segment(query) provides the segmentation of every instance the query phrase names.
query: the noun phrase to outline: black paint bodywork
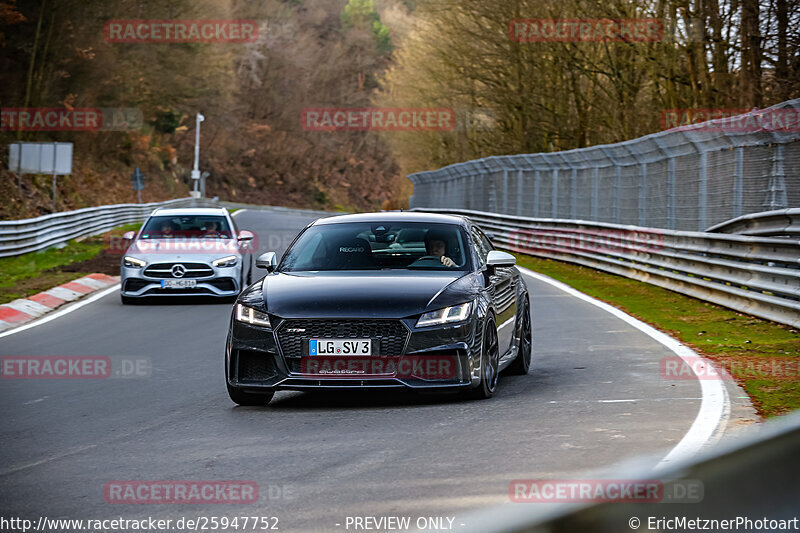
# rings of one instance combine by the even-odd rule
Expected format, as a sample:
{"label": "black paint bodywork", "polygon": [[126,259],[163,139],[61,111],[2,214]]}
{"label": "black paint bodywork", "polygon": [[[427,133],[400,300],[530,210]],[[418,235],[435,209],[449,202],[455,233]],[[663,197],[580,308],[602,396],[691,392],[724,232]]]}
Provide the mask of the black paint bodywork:
{"label": "black paint bodywork", "polygon": [[[269,314],[271,328],[250,325],[236,320],[232,314],[226,348],[226,378],[229,386],[248,392],[266,392],[278,390],[304,390],[313,388],[407,387],[417,389],[443,389],[475,387],[479,384],[483,333],[488,324],[499,329],[501,371],[517,357],[521,332],[518,314],[525,306],[520,304],[529,297],[527,288],[516,267],[487,267],[472,238],[482,236],[481,230],[465,217],[416,213],[390,212],[340,216],[317,220],[313,225],[326,225],[344,222],[382,222],[405,221],[455,224],[468,234],[474,268],[470,271],[383,270],[371,271],[282,272],[280,267],[243,291],[236,302]],[[402,353],[372,353],[376,357],[396,356],[403,357],[452,356],[457,363],[457,371],[446,379],[414,379],[406,376],[366,375],[353,376],[309,375],[298,371],[298,353],[284,353],[282,346],[306,346],[303,332],[289,333],[300,329],[297,324],[309,325],[309,331],[319,328],[342,332],[345,339],[353,328],[374,332],[384,324],[397,331],[406,331],[406,341],[392,345],[402,347]],[[474,301],[469,317],[461,323],[439,326],[415,327],[422,313]],[[299,343],[294,340],[290,335],[300,335]]]}

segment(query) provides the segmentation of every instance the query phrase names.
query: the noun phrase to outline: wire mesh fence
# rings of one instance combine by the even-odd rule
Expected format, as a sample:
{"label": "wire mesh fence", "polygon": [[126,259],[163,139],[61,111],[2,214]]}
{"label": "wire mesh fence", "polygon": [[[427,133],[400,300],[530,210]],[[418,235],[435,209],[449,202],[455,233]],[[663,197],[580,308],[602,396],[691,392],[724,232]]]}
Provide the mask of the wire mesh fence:
{"label": "wire mesh fence", "polygon": [[680,230],[699,231],[741,215],[800,206],[800,98],[742,115],[684,126],[624,142],[560,152],[489,157],[408,175],[415,186],[410,207],[431,208],[458,208],[540,218],[574,219]]}

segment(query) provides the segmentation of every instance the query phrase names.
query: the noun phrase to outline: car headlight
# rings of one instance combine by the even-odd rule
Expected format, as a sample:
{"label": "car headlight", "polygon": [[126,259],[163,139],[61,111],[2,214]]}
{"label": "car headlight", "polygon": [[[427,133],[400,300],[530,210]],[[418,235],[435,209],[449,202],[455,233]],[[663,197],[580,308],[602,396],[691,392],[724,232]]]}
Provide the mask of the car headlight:
{"label": "car headlight", "polygon": [[253,325],[268,327],[271,327],[270,321],[268,315],[265,313],[246,306],[241,304],[236,304],[236,320]]}
{"label": "car headlight", "polygon": [[215,260],[211,263],[216,267],[228,267],[236,265],[238,260],[236,256],[230,255],[232,256],[228,256]]}
{"label": "car headlight", "polygon": [[129,256],[125,256],[123,262],[125,267],[136,268],[141,268],[146,265],[146,261]]}
{"label": "car headlight", "polygon": [[424,313],[417,321],[416,327],[421,327],[435,325],[439,325],[464,321],[469,316],[472,304],[470,301],[462,304]]}

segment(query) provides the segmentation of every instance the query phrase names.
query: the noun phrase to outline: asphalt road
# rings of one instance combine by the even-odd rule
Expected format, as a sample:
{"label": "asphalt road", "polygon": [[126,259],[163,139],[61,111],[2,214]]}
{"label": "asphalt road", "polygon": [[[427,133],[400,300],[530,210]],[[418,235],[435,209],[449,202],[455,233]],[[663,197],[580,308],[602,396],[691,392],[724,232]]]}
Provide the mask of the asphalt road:
{"label": "asphalt road", "polygon": [[[498,395],[487,401],[461,401],[449,396],[419,396],[397,393],[278,393],[268,408],[237,407],[226,397],[223,373],[223,351],[231,304],[195,303],[122,306],[116,292],[48,323],[0,339],[0,355],[84,355],[145,360],[152,367],[148,377],[77,380],[0,380],[0,515],[25,517],[114,518],[225,516],[278,516],[280,531],[345,531],[346,517],[390,515],[455,517],[453,528],[457,530],[467,511],[508,501],[509,481],[520,478],[571,477],[641,454],[652,454],[654,463],[681,439],[697,416],[701,390],[696,380],[665,381],[659,375],[659,360],[673,353],[616,317],[530,277],[535,344],[531,374],[501,378]],[[261,496],[255,504],[134,505],[106,503],[102,487],[114,480],[255,480]],[[260,249],[283,249],[310,219],[306,216],[246,210],[236,216],[239,226],[258,232]]]}

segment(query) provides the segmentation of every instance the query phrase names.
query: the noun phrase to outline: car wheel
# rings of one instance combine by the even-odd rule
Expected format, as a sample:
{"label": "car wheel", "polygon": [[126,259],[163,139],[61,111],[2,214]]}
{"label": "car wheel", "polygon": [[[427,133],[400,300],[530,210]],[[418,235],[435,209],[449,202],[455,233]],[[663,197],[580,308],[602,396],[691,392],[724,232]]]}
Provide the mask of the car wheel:
{"label": "car wheel", "polygon": [[232,401],[237,404],[243,406],[265,406],[270,402],[274,395],[272,391],[265,393],[253,393],[245,392],[240,389],[227,384],[228,393]]}
{"label": "car wheel", "polygon": [[530,367],[532,352],[532,336],[530,314],[528,299],[526,298],[523,304],[522,317],[522,322],[520,338],[517,355],[515,359],[507,369],[507,373],[513,375],[524,375],[528,373]]}
{"label": "car wheel", "polygon": [[492,397],[497,387],[499,360],[499,350],[497,332],[494,322],[490,320],[487,324],[484,333],[483,344],[481,356],[481,381],[477,387],[468,391],[468,396],[473,399],[487,399]]}

